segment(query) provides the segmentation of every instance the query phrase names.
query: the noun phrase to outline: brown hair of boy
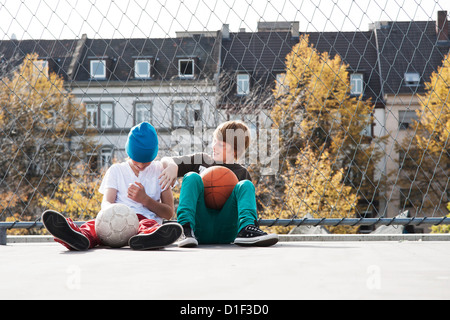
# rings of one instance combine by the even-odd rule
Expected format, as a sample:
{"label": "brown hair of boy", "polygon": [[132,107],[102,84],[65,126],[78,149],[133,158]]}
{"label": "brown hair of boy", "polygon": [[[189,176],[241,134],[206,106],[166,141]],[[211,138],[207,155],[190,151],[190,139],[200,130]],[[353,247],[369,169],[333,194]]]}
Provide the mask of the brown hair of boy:
{"label": "brown hair of boy", "polygon": [[236,161],[241,158],[250,145],[250,130],[244,122],[237,120],[234,121],[228,121],[221,124],[217,127],[214,133],[214,137],[219,141],[225,142],[233,146],[234,150],[234,156]]}

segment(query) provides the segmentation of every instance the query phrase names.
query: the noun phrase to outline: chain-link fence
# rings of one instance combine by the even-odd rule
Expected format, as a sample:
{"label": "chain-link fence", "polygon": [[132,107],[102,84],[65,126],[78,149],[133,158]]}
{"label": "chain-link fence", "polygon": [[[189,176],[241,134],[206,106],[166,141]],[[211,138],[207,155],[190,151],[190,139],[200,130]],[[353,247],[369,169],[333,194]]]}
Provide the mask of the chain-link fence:
{"label": "chain-link fence", "polygon": [[402,232],[448,232],[450,156],[448,143],[450,127],[450,70],[448,17],[446,1],[320,1],[242,1],[215,0],[165,1],[160,0],[98,1],[45,0],[37,1],[1,1],[0,37],[0,229],[25,228],[30,230],[13,232],[34,232],[43,209],[55,209],[78,221],[94,218],[100,208],[102,195],[97,192],[106,167],[126,159],[125,142],[130,128],[143,121],[150,121],[157,130],[160,143],[159,157],[211,151],[211,132],[225,120],[241,119],[250,127],[253,143],[242,161],[248,168],[255,186],[261,224],[285,233],[295,226],[321,227],[321,232],[372,232],[379,226],[394,226]]}

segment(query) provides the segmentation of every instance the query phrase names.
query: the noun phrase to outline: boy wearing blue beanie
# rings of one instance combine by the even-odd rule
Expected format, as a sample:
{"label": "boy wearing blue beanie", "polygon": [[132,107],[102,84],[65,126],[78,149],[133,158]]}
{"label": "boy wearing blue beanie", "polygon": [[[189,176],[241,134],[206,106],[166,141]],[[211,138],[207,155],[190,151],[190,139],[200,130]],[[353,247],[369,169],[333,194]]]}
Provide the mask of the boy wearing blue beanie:
{"label": "boy wearing blue beanie", "polygon": [[[163,248],[175,242],[182,233],[182,228],[178,223],[162,224],[163,219],[171,219],[174,213],[174,204],[172,192],[170,188],[161,189],[159,178],[163,168],[159,161],[154,161],[158,153],[158,139],[156,131],[150,123],[143,122],[130,130],[125,148],[129,158],[124,162],[113,165],[107,170],[99,190],[103,195],[102,208],[114,203],[123,203],[135,211],[139,219],[139,233],[128,241],[131,249],[142,250]],[[101,244],[95,232],[95,220],[88,221],[80,227],[76,226],[72,220],[55,211],[47,210],[42,214],[42,222],[50,233],[55,236],[55,240],[71,250],[86,250]]]}

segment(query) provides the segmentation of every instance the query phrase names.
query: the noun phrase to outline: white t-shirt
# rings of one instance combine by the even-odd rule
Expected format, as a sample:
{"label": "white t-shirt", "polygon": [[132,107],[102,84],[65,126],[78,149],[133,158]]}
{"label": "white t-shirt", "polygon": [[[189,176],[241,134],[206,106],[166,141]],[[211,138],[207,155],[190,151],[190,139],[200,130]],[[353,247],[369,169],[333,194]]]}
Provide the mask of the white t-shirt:
{"label": "white t-shirt", "polygon": [[143,205],[128,198],[128,191],[129,185],[138,182],[143,185],[148,196],[149,196],[156,201],[160,201],[162,190],[158,179],[162,171],[162,164],[158,161],[153,161],[147,168],[140,172],[138,178],[134,173],[128,162],[124,162],[112,165],[107,171],[100,186],[99,191],[100,193],[105,194],[107,189],[111,188],[117,190],[116,203],[121,203],[126,205],[133,209],[137,213],[154,220],[160,224],[162,223],[162,219]]}

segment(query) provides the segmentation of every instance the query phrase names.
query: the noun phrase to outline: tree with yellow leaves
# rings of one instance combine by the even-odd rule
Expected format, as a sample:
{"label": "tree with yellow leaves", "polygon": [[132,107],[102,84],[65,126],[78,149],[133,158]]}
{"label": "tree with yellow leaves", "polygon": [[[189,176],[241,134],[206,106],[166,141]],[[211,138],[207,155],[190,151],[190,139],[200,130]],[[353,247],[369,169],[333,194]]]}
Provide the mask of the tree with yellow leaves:
{"label": "tree with yellow leaves", "polygon": [[[337,186],[337,178],[341,179],[341,188],[330,188],[317,193],[323,203],[333,203],[334,210],[322,210],[327,206],[319,205],[303,205],[294,210],[299,217],[307,213],[323,218],[331,218],[335,213],[342,217],[350,217],[371,209],[370,205],[376,197],[376,183],[374,179],[376,164],[382,157],[382,152],[376,148],[375,140],[365,130],[372,124],[374,105],[360,97],[350,95],[349,67],[338,54],[333,58],[326,52],[321,53],[309,43],[309,37],[305,35],[300,37],[299,42],[286,57],[286,65],[285,76],[282,82],[277,83],[273,93],[276,102],[271,113],[274,129],[278,129],[280,138],[280,153],[281,173],[286,181],[282,187],[268,184],[262,188],[269,188],[281,200],[270,203],[278,209],[294,198],[300,198],[294,205],[310,203],[303,199],[308,194],[307,190],[322,190],[324,181],[328,181],[330,185]],[[321,176],[326,180],[314,179],[301,182],[295,181],[308,174],[304,169],[297,167],[305,164],[299,161],[299,155],[308,158],[309,168],[319,173],[326,158],[326,172]],[[349,196],[348,201],[335,201],[333,197],[338,196],[339,191],[344,197]],[[294,166],[302,175],[294,174]],[[268,191],[262,189],[261,194]],[[358,209],[358,200],[361,204]]]}
{"label": "tree with yellow leaves", "polygon": [[79,165],[72,175],[65,178],[59,183],[54,195],[42,197],[39,201],[40,206],[60,212],[62,212],[68,217],[75,221],[86,221],[95,218],[100,210],[103,197],[103,195],[98,192],[102,179],[103,174],[84,174],[89,170],[82,165]]}
{"label": "tree with yellow leaves", "polygon": [[[450,225],[440,225],[436,226],[432,226],[431,229],[431,233],[450,233]],[[448,211],[450,211],[450,203],[448,203],[447,208]],[[450,218],[450,214],[446,216],[449,218]]]}
{"label": "tree with yellow leaves", "polygon": [[[281,175],[286,187],[283,202],[277,214],[280,219],[286,219],[299,218],[303,217],[305,213],[309,213],[312,217],[317,219],[324,218],[343,218],[352,216],[356,213],[357,197],[355,190],[351,187],[347,186],[343,183],[344,169],[336,170],[332,170],[332,160],[327,150],[320,155],[315,154],[310,147],[306,147],[302,152],[298,154],[294,165],[288,163],[286,172]],[[338,226],[336,227],[328,227],[329,231],[336,233],[354,233],[357,228],[344,226]],[[282,233],[285,231],[283,227],[275,227],[276,231]],[[276,218],[273,213],[266,218]],[[271,210],[267,208],[267,213]]]}
{"label": "tree with yellow leaves", "polygon": [[420,107],[416,112],[418,119],[411,127],[410,135],[397,145],[397,150],[402,156],[399,160],[399,185],[402,189],[404,201],[401,205],[405,207],[411,207],[418,213],[420,212],[428,216],[443,216],[447,214],[446,206],[450,199],[449,179],[450,175],[450,103],[450,53],[444,57],[442,66],[432,74],[429,82],[425,83],[425,94],[419,97]]}
{"label": "tree with yellow leaves", "polygon": [[[82,105],[75,102],[73,96],[65,89],[63,79],[54,73],[50,72],[46,63],[38,59],[36,53],[25,57],[21,65],[14,70],[8,75],[3,75],[0,84],[0,190],[0,216],[32,216],[37,213],[37,199],[52,194],[59,183],[84,157],[84,152],[95,150],[87,137],[82,135],[85,111]],[[72,136],[77,136],[77,143],[72,143]]]}

